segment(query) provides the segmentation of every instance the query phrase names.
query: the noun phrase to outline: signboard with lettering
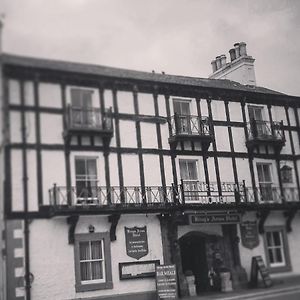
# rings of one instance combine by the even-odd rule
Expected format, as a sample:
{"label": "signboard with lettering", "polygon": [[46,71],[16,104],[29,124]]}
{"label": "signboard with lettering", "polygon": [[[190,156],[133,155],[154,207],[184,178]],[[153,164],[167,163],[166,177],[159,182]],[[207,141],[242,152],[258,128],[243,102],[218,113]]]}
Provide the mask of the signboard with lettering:
{"label": "signboard with lettering", "polygon": [[129,262],[119,263],[119,275],[121,280],[127,279],[144,278],[151,277],[155,277],[155,271],[156,265],[157,265],[161,264],[159,260],[151,260],[147,261],[143,261]]}
{"label": "signboard with lettering", "polygon": [[129,256],[138,260],[148,254],[148,247],[147,232],[147,228],[146,226],[142,227],[138,227],[134,226],[136,227],[125,227],[126,250],[128,256]]}
{"label": "signboard with lettering", "polygon": [[202,214],[204,213],[198,214],[190,215],[190,223],[193,224],[211,223],[220,224],[235,224],[240,222],[240,214],[236,213],[229,213],[225,212],[223,213],[217,213],[213,214],[209,213]]}
{"label": "signboard with lettering", "polygon": [[156,283],[157,293],[158,299],[177,299],[177,277],[176,266],[174,265],[160,265],[162,266],[157,265],[156,268]]}
{"label": "signboard with lettering", "polygon": [[259,244],[259,237],[257,223],[256,221],[245,221],[240,224],[241,236],[242,245],[247,248],[252,249],[258,246]]}
{"label": "signboard with lettering", "polygon": [[258,283],[258,271],[260,274],[262,279],[265,286],[265,287],[269,287],[272,286],[272,281],[269,274],[269,270],[266,267],[261,256],[254,256],[256,257],[252,257],[251,272],[251,280],[250,278],[251,286],[253,287],[257,287]]}

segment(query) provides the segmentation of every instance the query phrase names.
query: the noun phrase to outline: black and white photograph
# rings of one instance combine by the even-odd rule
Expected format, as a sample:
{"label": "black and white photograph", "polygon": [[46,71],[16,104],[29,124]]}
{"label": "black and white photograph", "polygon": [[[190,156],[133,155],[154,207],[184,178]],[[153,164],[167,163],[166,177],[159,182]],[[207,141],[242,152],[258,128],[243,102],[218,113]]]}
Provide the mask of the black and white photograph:
{"label": "black and white photograph", "polygon": [[300,0],[10,0],[0,0],[0,300],[265,300],[299,300],[300,295],[300,73]]}

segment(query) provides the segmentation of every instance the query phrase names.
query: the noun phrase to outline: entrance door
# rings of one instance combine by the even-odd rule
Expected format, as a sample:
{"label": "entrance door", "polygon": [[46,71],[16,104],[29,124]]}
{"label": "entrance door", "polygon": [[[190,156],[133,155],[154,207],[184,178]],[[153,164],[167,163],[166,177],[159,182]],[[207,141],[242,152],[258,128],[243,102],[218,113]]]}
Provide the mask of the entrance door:
{"label": "entrance door", "polygon": [[191,271],[195,277],[196,290],[198,294],[209,290],[208,274],[208,270],[206,252],[206,247],[205,238],[193,235],[183,237],[180,241],[181,256],[182,262],[182,268],[185,275],[188,271]]}
{"label": "entrance door", "polygon": [[272,185],[271,168],[271,164],[263,163],[258,163],[257,166],[258,177],[261,200],[266,201],[273,201],[273,189]]}

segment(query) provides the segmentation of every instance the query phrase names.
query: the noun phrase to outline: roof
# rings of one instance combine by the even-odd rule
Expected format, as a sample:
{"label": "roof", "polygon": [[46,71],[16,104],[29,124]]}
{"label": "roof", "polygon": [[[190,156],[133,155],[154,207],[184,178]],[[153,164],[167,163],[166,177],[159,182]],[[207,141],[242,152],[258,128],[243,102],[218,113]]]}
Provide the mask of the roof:
{"label": "roof", "polygon": [[35,68],[56,71],[75,73],[79,73],[85,75],[90,75],[101,76],[119,79],[131,79],[136,80],[149,81],[154,83],[173,84],[206,88],[225,89],[240,91],[261,93],[270,95],[285,96],[288,95],[266,88],[257,86],[253,87],[243,85],[237,82],[225,79],[213,79],[193,77],[174,75],[138,71],[126,69],[98,65],[48,59],[37,58],[21,56],[3,53],[1,56],[2,63],[4,64],[28,68]]}

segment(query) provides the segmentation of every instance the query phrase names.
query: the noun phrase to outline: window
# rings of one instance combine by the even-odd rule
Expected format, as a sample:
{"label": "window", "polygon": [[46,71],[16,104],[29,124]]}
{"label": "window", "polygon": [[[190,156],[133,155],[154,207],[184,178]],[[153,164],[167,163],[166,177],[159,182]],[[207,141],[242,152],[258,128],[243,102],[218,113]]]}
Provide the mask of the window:
{"label": "window", "polygon": [[72,125],[76,127],[93,127],[95,124],[95,117],[96,115],[92,107],[92,98],[93,92],[92,90],[73,88],[70,90],[71,96],[71,111]]}
{"label": "window", "polygon": [[268,265],[271,271],[275,272],[278,271],[278,272],[287,271],[291,270],[289,254],[287,242],[286,232],[284,227],[273,226],[275,227],[266,227],[264,237],[266,256]]}
{"label": "window", "polygon": [[88,234],[75,234],[75,266],[76,288],[76,292],[100,289],[107,289],[112,288],[111,261],[110,246],[109,233],[92,233]]}
{"label": "window", "polygon": [[292,168],[286,165],[282,166],[284,167],[281,167],[280,171],[282,182],[283,183],[293,183]]}
{"label": "window", "polygon": [[271,164],[263,163],[257,163],[257,169],[259,186],[261,199],[263,201],[273,201],[273,189],[272,185],[271,168]]}
{"label": "window", "polygon": [[85,201],[92,202],[97,199],[97,160],[95,157],[89,158],[91,157],[75,157],[75,162],[76,184],[76,190],[77,202],[80,203],[84,200]]}
{"label": "window", "polygon": [[190,103],[191,102],[177,99],[174,99],[173,102],[174,109],[174,113],[176,116],[176,121],[175,119],[177,131],[178,134],[187,134],[191,132],[191,126],[190,107]]}
{"label": "window", "polygon": [[255,106],[248,106],[248,108],[250,123],[251,132],[254,138],[255,137],[259,137],[266,136],[270,135],[270,132],[268,128],[267,123],[268,122],[264,121],[263,114],[263,107]]}

